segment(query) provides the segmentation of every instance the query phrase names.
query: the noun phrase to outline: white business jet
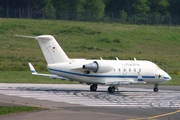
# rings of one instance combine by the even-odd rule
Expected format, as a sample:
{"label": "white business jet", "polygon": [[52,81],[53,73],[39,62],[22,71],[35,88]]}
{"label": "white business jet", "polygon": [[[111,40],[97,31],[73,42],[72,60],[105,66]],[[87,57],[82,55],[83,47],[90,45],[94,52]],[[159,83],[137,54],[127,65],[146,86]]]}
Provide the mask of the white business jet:
{"label": "white business jet", "polygon": [[29,65],[31,71],[33,75],[48,76],[55,79],[58,78],[63,80],[67,79],[68,80],[75,80],[80,82],[81,83],[86,83],[89,85],[91,85],[90,88],[91,91],[96,91],[98,87],[99,84],[109,86],[108,89],[108,93],[112,93],[116,90],[118,90],[118,86],[121,85],[136,84],[143,83],[141,84],[148,83],[154,84],[154,92],[158,92],[158,84],[166,82],[172,79],[171,78],[171,77],[154,63],[149,61],[140,60],[136,60],[136,58],[133,59],[135,60],[119,60],[117,57],[116,60],[103,60],[102,58],[99,60],[74,59],[70,59],[59,45],[53,36],[49,35],[43,35],[34,37],[28,36],[20,36],[22,37],[35,38],[38,42],[40,46],[45,58],[47,62],[47,68],[51,74],[38,74],[30,62]]}

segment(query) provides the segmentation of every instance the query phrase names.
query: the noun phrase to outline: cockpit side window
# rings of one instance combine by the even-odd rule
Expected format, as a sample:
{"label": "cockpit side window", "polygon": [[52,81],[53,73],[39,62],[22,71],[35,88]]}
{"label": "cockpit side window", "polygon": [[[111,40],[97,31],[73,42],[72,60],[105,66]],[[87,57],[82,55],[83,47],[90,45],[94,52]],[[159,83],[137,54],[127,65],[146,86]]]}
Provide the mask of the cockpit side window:
{"label": "cockpit side window", "polygon": [[157,70],[161,70],[161,68],[159,66],[155,65],[155,67]]}

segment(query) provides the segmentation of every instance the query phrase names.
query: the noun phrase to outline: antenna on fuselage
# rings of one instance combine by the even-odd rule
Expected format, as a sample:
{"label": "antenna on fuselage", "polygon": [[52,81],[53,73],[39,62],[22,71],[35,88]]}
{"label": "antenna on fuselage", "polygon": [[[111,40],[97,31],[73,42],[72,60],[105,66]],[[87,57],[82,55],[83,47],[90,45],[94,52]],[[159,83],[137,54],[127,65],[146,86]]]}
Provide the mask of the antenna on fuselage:
{"label": "antenna on fuselage", "polygon": [[134,61],[136,61],[136,58],[134,56]]}
{"label": "antenna on fuselage", "polygon": [[102,59],[104,58],[100,57],[101,60],[104,60]]}
{"label": "antenna on fuselage", "polygon": [[116,60],[120,60],[117,58],[116,56]]}

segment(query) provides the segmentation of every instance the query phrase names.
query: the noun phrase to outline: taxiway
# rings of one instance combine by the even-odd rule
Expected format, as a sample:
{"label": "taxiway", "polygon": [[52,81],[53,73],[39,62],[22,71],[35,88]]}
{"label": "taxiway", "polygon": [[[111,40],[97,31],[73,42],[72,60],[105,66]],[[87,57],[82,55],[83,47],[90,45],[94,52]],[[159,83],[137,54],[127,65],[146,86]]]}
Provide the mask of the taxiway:
{"label": "taxiway", "polygon": [[43,107],[48,110],[32,113],[24,113],[12,115],[4,116],[0,116],[0,120],[10,120],[14,119],[23,120],[31,120],[33,116],[33,118],[37,119],[52,120],[63,119],[84,120],[84,119],[88,120],[95,119],[102,120],[106,119],[123,120],[130,120],[149,119],[176,120],[180,119],[180,87],[175,87],[161,86],[159,93],[155,93],[151,90],[153,86],[125,86],[119,87],[119,91],[118,91],[113,94],[108,94],[106,86],[99,86],[98,91],[96,92],[89,92],[89,86],[85,85],[63,84],[17,84],[0,84],[0,104],[19,105],[25,105]]}

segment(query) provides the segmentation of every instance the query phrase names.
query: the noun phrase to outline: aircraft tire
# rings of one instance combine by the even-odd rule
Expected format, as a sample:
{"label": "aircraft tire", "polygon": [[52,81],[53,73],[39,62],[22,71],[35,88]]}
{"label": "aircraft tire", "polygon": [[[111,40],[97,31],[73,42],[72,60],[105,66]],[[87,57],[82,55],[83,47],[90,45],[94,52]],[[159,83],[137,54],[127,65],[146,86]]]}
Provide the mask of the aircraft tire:
{"label": "aircraft tire", "polygon": [[114,93],[115,89],[115,87],[113,86],[111,87],[109,87],[108,90],[109,93]]}
{"label": "aircraft tire", "polygon": [[158,88],[154,88],[154,92],[158,92],[160,90]]}
{"label": "aircraft tire", "polygon": [[91,92],[92,91],[96,91],[97,89],[97,84],[92,84],[90,87]]}

